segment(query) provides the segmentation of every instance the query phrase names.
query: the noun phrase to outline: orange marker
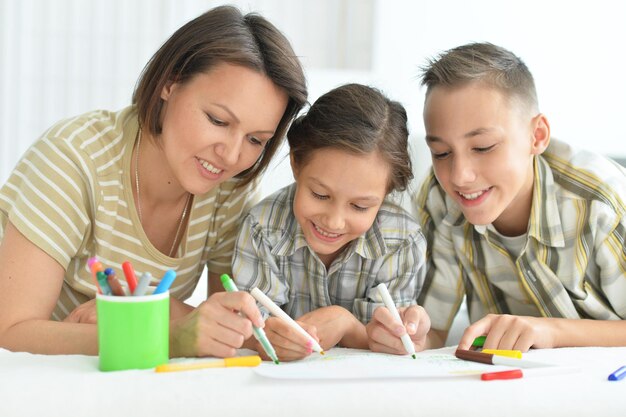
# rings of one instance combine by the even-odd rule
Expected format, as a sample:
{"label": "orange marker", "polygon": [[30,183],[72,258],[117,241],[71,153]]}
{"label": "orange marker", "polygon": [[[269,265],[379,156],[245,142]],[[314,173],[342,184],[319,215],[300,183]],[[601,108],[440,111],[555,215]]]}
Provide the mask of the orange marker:
{"label": "orange marker", "polygon": [[130,294],[132,295],[134,292],[137,285],[137,279],[133,268],[130,262],[129,261],[125,261],[122,265],[123,271],[127,282],[129,287]]}

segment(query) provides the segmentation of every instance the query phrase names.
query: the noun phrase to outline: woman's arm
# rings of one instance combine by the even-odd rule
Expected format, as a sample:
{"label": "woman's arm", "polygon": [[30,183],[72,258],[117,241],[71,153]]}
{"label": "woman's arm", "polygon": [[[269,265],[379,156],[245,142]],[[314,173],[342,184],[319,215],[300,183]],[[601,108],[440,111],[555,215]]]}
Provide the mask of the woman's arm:
{"label": "woman's arm", "polygon": [[97,327],[91,324],[55,322],[50,319],[60,293],[63,282],[64,270],[60,264],[21,234],[11,223],[7,222],[4,236],[0,245],[0,347],[15,351],[23,351],[46,354],[97,354]]}

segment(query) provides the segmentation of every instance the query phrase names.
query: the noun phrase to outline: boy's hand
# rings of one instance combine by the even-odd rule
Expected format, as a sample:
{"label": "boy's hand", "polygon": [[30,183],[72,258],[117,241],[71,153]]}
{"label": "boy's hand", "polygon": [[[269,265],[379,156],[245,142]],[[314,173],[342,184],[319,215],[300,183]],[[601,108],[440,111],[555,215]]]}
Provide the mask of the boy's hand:
{"label": "boy's hand", "polygon": [[[287,324],[284,320],[276,317],[270,317],[265,322],[265,332],[268,339],[273,346],[280,361],[291,361],[305,358],[313,352],[311,343],[307,338]],[[297,320],[297,323],[318,342],[317,330],[314,325]],[[265,353],[259,342],[255,340],[254,347],[263,359],[271,360]]]}
{"label": "boy's hand", "polygon": [[301,316],[297,321],[313,325],[317,330],[317,334],[321,346],[324,350],[328,350],[341,342],[341,346],[353,348],[365,348],[365,336],[364,325],[348,310],[340,306],[333,305],[320,308]]}
{"label": "boy's hand", "polygon": [[397,322],[386,307],[379,307],[375,310],[371,321],[367,324],[366,328],[369,346],[372,351],[403,355],[407,353],[400,338],[403,334],[408,333],[412,340],[416,351],[421,351],[426,348],[428,331],[430,330],[430,319],[423,307],[416,305],[397,309],[403,322],[401,323]]}
{"label": "boy's hand", "polygon": [[555,346],[556,329],[550,324],[554,322],[547,318],[542,318],[522,316],[489,314],[468,327],[465,331],[458,345],[458,349],[469,349],[475,338],[483,335],[487,336],[483,346],[484,349],[494,349],[517,350],[525,352],[531,347],[540,348],[550,348]]}
{"label": "boy's hand", "polygon": [[[254,299],[250,294],[243,292],[236,292],[230,293],[221,292],[212,295],[195,309],[181,318],[171,320],[170,351],[172,357],[178,356],[185,357],[205,356],[228,357],[236,355],[236,349],[242,347],[243,342],[252,335],[252,324],[262,328],[264,324],[259,310]],[[240,316],[239,311],[243,312],[247,318]]]}

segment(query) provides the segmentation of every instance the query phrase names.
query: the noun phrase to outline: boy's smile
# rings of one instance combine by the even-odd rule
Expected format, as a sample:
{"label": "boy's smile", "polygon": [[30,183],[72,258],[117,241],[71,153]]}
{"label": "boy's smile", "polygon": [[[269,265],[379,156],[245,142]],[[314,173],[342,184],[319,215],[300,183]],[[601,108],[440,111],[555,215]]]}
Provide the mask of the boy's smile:
{"label": "boy's smile", "polygon": [[497,89],[478,83],[471,83],[458,87],[437,86],[430,91],[425,101],[424,116],[427,143],[431,151],[434,172],[440,184],[451,198],[457,202],[469,222],[476,225],[494,224],[497,230],[506,235],[519,235],[526,232],[531,207],[533,186],[533,156],[544,151],[549,141],[549,129],[546,118],[540,114],[535,116],[515,98],[507,96]]}

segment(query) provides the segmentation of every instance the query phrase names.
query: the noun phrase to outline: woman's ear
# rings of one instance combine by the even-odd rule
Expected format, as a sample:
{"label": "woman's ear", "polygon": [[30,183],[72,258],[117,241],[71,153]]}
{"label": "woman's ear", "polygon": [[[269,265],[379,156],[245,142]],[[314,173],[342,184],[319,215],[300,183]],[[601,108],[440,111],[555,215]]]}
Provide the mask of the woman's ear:
{"label": "woman's ear", "polygon": [[172,80],[168,80],[162,90],[160,96],[162,100],[167,101],[169,100],[169,98],[174,90],[174,89],[179,84]]}
{"label": "woman's ear", "polygon": [[543,153],[548,146],[550,141],[550,127],[548,119],[545,115],[540,113],[532,119],[532,136],[531,153],[534,155],[538,155]]}

